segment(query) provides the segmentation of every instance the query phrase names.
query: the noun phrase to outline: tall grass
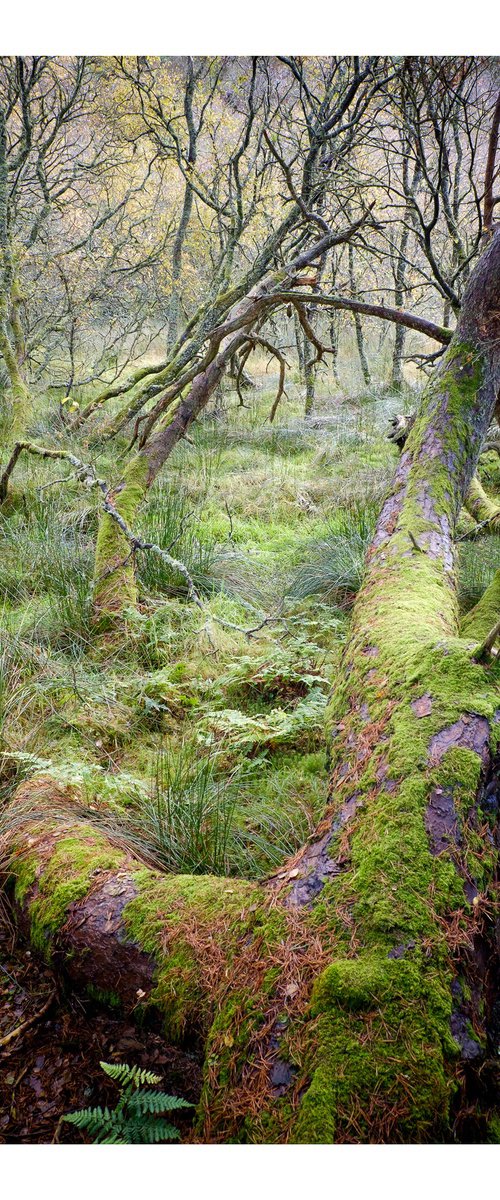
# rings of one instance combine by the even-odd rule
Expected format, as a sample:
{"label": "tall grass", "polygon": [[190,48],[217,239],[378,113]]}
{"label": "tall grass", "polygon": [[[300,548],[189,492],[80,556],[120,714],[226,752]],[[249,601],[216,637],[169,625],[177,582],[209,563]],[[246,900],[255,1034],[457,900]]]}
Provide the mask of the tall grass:
{"label": "tall grass", "polygon": [[458,568],[458,590],[460,607],[463,612],[467,611],[477,603],[493,578],[496,571],[500,569],[500,536],[491,534],[471,541],[466,540],[459,543]]}
{"label": "tall grass", "polygon": [[94,549],[92,536],[87,528],[89,513],[64,509],[62,498],[45,494],[41,497],[36,493],[29,496],[29,506],[6,517],[0,516],[0,599],[16,604],[28,604],[35,595],[47,597],[45,622],[40,623],[36,633],[38,638],[71,650],[88,641],[91,635],[91,598]]}
{"label": "tall grass", "polygon": [[99,815],[97,822],[151,863],[169,872],[259,878],[298,849],[315,824],[305,796],[296,796],[293,784],[293,772],[274,768],[265,755],[250,762],[241,759],[231,771],[222,774],[221,766],[225,756],[212,749],[204,750],[191,741],[182,741],[174,747],[159,749],[156,756],[149,796],[118,818]]}
{"label": "tall grass", "polygon": [[[153,542],[185,564],[199,591],[207,592],[213,589],[211,570],[217,554],[217,545],[213,540],[201,541],[197,533],[200,524],[196,519],[196,512],[185,493],[180,489],[161,484],[153,492],[141,517],[141,534],[145,540]],[[147,590],[153,593],[165,593],[171,595],[185,595],[187,590],[186,579],[160,556],[152,552],[141,555],[138,572],[140,581]]]}
{"label": "tall grass", "polygon": [[342,605],[359,591],[364,575],[366,551],[374,533],[379,507],[375,502],[367,504],[352,502],[348,507],[341,509],[328,523],[323,536],[305,543],[303,550],[303,562],[293,577],[288,589],[290,599],[301,600],[314,595],[319,595]]}
{"label": "tall grass", "polygon": [[243,771],[240,765],[223,779],[218,772],[218,755],[200,752],[199,747],[182,741],[174,750],[162,747],[156,755],[150,796],[141,802],[140,811],[126,815],[125,830],[168,871],[181,873],[225,875],[230,869],[230,849],[236,804]]}

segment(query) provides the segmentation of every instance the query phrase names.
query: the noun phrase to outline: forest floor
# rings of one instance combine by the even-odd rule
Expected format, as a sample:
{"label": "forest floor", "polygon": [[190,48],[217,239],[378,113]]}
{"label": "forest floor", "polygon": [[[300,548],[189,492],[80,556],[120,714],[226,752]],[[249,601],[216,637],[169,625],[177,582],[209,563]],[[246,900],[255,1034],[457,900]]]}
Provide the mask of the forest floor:
{"label": "forest floor", "polygon": [[[377,390],[354,399],[333,395],[325,382],[312,420],[303,420],[299,387],[291,388],[272,426],[267,419],[274,395],[263,375],[241,409],[233,393],[192,428],[189,442],[178,446],[141,512],[137,532],[185,561],[203,601],[202,609],[186,601],[184,580],[153,553],[139,560],[140,607],[128,615],[125,638],[96,640],[91,600],[98,499],[59,465],[24,457],[15,476],[10,510],[0,517],[0,798],[5,806],[20,780],[41,772],[78,787],[82,813],[161,870],[263,878],[300,847],[319,819],[327,794],[324,713],[348,627],[350,606],[362,579],[364,555],[397,455],[385,436],[390,415],[415,407],[415,395],[395,396]],[[114,1089],[100,1071],[99,1060],[133,1062],[158,1071],[167,1090],[194,1099],[201,1083],[195,1060],[165,1046],[160,1035],[102,1010],[93,998],[78,1000],[58,991],[50,1007],[23,1035],[4,1048],[0,1066],[0,1141],[76,1140],[75,1129],[58,1125],[61,1114],[89,1104],[112,1102]],[[35,963],[18,941],[6,908],[0,927],[0,1037],[41,1010],[56,986],[50,967]],[[500,537],[490,535],[461,543],[459,570],[461,607],[473,606],[500,565]],[[89,429],[72,438],[72,449],[111,483],[127,441],[107,443]],[[40,444],[69,446],[53,403],[35,414],[30,436]],[[499,489],[498,459],[484,458],[483,479],[490,493]]]}
{"label": "forest floor", "polygon": [[[162,1090],[196,1104],[201,1090],[201,1067],[194,1055],[167,1045],[160,1033],[148,1028],[141,1028],[134,1022],[89,1000],[84,1001],[62,988],[61,978],[18,940],[11,922],[4,911],[0,916],[0,1038],[26,1024],[26,1028],[0,1051],[0,1144],[83,1143],[88,1139],[73,1125],[62,1121],[61,1116],[84,1107],[100,1105],[114,1107],[118,1098],[117,1086],[103,1073],[99,1063],[132,1062],[160,1076]],[[172,1115],[171,1119],[183,1136],[190,1127],[190,1112]]]}

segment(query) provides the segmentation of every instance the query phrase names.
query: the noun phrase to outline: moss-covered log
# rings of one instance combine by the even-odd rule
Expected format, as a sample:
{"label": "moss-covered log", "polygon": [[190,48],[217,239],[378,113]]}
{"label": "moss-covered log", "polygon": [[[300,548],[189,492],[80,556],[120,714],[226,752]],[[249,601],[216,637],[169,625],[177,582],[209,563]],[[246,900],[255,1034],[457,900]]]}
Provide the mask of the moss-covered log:
{"label": "moss-covered log", "polygon": [[[386,1142],[487,1141],[495,1138],[495,1012],[498,1025],[498,950],[494,941],[494,887],[498,862],[498,742],[500,734],[499,663],[475,663],[472,652],[491,612],[490,602],[469,629],[459,632],[454,569],[454,532],[500,387],[500,233],[492,242],[471,279],[454,340],[426,392],[379,519],[329,715],[332,779],[329,803],[316,834],[267,886],[232,880],[166,877],[138,865],[104,836],[70,817],[19,818],[8,837],[18,906],[37,946],[62,956],[74,979],[117,994],[124,1003],[154,1004],[172,1038],[197,1037],[204,1047],[205,1083],[195,1136],[207,1141]],[[472,1096],[476,1118],[466,1124]]]}
{"label": "moss-covered log", "polygon": [[489,498],[482,486],[478,478],[474,477],[471,482],[465,501],[465,507],[471,516],[480,524],[488,524],[492,532],[500,530],[500,506]]}
{"label": "moss-covered log", "polygon": [[84,993],[111,998],[126,1011],[158,1009],[169,1036],[177,1041],[188,1031],[190,1038],[206,1032],[218,974],[224,973],[247,919],[250,928],[257,920],[259,886],[243,881],[230,881],[213,877],[169,877],[145,866],[120,845],[76,815],[74,789],[63,788],[48,777],[24,784],[17,794],[15,805],[19,818],[11,835],[11,867],[15,882],[13,896],[20,923],[35,948],[47,959],[63,963],[68,977]]}

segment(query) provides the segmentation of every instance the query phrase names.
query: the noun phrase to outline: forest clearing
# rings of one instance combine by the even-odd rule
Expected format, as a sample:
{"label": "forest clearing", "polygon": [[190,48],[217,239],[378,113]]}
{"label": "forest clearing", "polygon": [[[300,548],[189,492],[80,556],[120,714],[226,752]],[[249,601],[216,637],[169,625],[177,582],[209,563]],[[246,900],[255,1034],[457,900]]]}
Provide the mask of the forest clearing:
{"label": "forest clearing", "polygon": [[0,1143],[368,1144],[499,1143],[500,917],[498,905],[500,678],[500,226],[500,73],[497,59],[483,57],[8,57],[0,65]]}

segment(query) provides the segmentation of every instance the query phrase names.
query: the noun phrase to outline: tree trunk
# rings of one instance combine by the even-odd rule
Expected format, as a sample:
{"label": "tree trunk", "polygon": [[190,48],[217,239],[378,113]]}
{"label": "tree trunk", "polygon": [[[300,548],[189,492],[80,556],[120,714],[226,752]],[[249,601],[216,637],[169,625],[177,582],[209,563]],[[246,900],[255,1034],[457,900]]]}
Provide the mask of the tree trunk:
{"label": "tree trunk", "polygon": [[296,311],[294,308],[294,328],[296,345],[299,371],[299,380],[301,384],[305,382],[305,351],[304,342],[305,336]]}
{"label": "tree trunk", "polygon": [[[354,312],[354,318],[357,346],[361,369],[365,385],[369,387],[371,383],[371,377],[365,351],[363,329],[361,318],[358,312]],[[349,268],[350,286],[353,299],[356,299],[356,288],[354,272],[354,264],[353,249],[350,244],[348,248]]]}
{"label": "tree trunk", "polygon": [[[395,287],[395,308],[402,307],[405,294],[406,262],[406,257],[409,238],[409,229],[405,224],[401,234],[396,270]],[[394,391],[401,391],[403,384],[403,371],[402,367],[404,350],[406,339],[406,331],[403,325],[396,325],[393,354],[391,386]]]}
{"label": "tree trunk", "polygon": [[500,387],[500,235],[496,236],[470,280],[456,335],[426,392],[380,516],[330,711],[332,778],[329,804],[313,838],[266,886],[230,879],[170,877],[143,867],[71,813],[71,797],[49,781],[24,784],[14,805],[8,842],[18,910],[36,946],[57,955],[78,985],[97,987],[131,1009],[143,1004],[161,1013],[170,1039],[197,1041],[204,1056],[206,1077],[195,1136],[206,1141],[393,1142],[494,1141],[492,1048],[489,1039],[495,1008],[498,1022],[498,955],[491,890],[498,862],[497,757],[500,717],[498,663],[475,663],[472,649],[491,619],[491,605],[479,606],[472,630],[459,635],[455,589],[453,533]]}
{"label": "tree trunk", "polygon": [[[396,268],[394,301],[396,308],[402,307],[405,293],[406,257],[409,238],[409,228],[404,225],[401,235]],[[396,391],[400,391],[403,384],[403,374],[402,367],[403,355],[406,338],[406,330],[402,325],[396,326],[393,354],[391,386]]]}
{"label": "tree trunk", "polygon": [[[168,321],[167,350],[171,351],[178,339],[181,305],[181,282],[183,250],[192,212],[194,195],[192,186],[187,175],[185,182],[182,210],[174,241],[172,256],[172,271]],[[197,135],[193,112],[193,101],[196,81],[192,57],[188,55],[184,97],[184,113],[188,135],[188,143],[186,163],[188,170],[193,170],[197,157]]]}
{"label": "tree trunk", "polygon": [[310,416],[313,410],[315,397],[315,375],[316,375],[314,362],[309,357],[305,364],[305,375],[306,393],[304,411],[305,418],[306,417]]}
{"label": "tree trunk", "polygon": [[[421,165],[417,157],[410,179],[410,156],[407,129],[403,130],[403,188],[406,199],[406,206],[400,238],[395,273],[395,308],[403,307],[406,287],[407,253],[414,210],[415,197],[421,180]],[[406,331],[404,326],[396,326],[393,356],[391,385],[394,391],[400,391],[403,384],[403,371],[402,367],[404,347],[406,340]]]}
{"label": "tree trunk", "polygon": [[[306,388],[304,415],[306,417],[310,416],[314,408],[317,366],[315,358],[312,354],[312,348],[305,336],[304,330],[304,372]],[[317,323],[318,315],[317,309],[312,305],[306,308],[306,318],[314,332]],[[323,257],[319,264],[315,283],[312,289],[312,293],[316,293],[320,290],[321,280],[325,265],[325,257]]]}
{"label": "tree trunk", "polygon": [[[179,402],[175,412],[168,424],[151,438],[126,468],[122,480],[109,497],[129,529],[133,529],[140,506],[147,492],[176,444],[184,437],[192,423],[205,406],[221,380],[228,361],[245,339],[245,333],[237,332],[224,339],[224,344],[208,367],[197,375],[187,397]],[[118,618],[126,609],[137,605],[137,591],[134,556],[128,539],[112,516],[105,512],[101,516],[98,530],[94,582],[94,609],[99,620],[106,622],[107,618]]]}
{"label": "tree trunk", "polygon": [[470,514],[479,524],[488,523],[491,532],[500,530],[500,506],[488,497],[483,488],[478,478],[474,477],[469,488],[464,504],[465,507]]}
{"label": "tree trunk", "polygon": [[0,355],[3,359],[9,379],[12,402],[12,426],[17,431],[22,425],[29,394],[23,378],[21,366],[23,349],[23,342],[18,310],[20,299],[19,288],[15,276],[9,226],[9,185],[6,143],[5,114],[0,108]]}

